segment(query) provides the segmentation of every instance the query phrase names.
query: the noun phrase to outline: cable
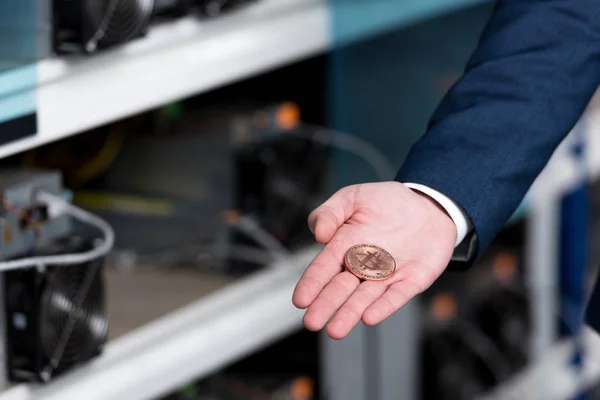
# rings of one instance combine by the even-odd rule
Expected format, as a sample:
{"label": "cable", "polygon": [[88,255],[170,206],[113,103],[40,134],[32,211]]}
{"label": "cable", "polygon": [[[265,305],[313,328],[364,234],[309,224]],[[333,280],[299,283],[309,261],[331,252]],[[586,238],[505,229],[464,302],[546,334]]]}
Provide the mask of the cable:
{"label": "cable", "polygon": [[[322,174],[323,164],[320,160],[321,156],[320,151],[313,149],[313,151],[309,152],[293,174],[282,173],[282,168],[277,168],[277,162],[273,163],[266,169],[265,184],[264,191],[267,198],[272,194],[276,200],[277,196],[286,199],[277,214],[277,236],[286,236],[290,231],[300,214],[304,212],[310,212],[310,186],[319,180],[319,176]],[[285,161],[281,157],[277,157],[281,163]],[[321,147],[331,147],[327,146],[321,144]],[[306,138],[298,138],[302,141]],[[285,171],[285,164],[283,168]]]}
{"label": "cable", "polygon": [[[301,125],[308,130],[299,129],[289,132],[289,135],[295,135],[304,139],[349,152],[365,160],[373,169],[381,180],[386,180],[390,179],[394,176],[395,172],[385,155],[369,143],[350,134],[321,127],[307,124]],[[234,215],[230,214],[229,225],[264,247],[275,259],[280,260],[288,258],[290,255],[289,251],[271,234],[260,226],[254,219],[240,214]],[[236,247],[234,251],[239,251],[243,249]],[[232,249],[228,245],[226,250]],[[244,258],[241,253],[239,258]]]}
{"label": "cable", "polygon": [[85,46],[86,51],[93,52],[96,48],[98,43],[105,35],[107,27],[117,8],[119,0],[112,0],[108,5],[104,15],[102,17],[98,26],[96,30]]}
{"label": "cable", "polygon": [[491,339],[486,336],[478,327],[467,320],[461,318],[456,320],[452,327],[458,332],[463,344],[469,348],[480,357],[483,362],[487,365],[490,372],[494,377],[497,382],[501,382],[505,378],[510,375],[511,369],[509,362]]}
{"label": "cable", "polygon": [[[112,248],[114,244],[114,232],[111,226],[100,218],[69,203],[58,197],[46,192],[39,192],[36,197],[39,201],[48,205],[50,215],[69,214],[80,221],[96,227],[104,234],[104,240],[102,244],[93,250],[83,253],[36,257],[31,257],[5,262],[0,262],[0,270],[16,269],[48,264],[63,265],[81,264],[106,255]],[[310,140],[350,152],[365,160],[376,172],[380,179],[384,180],[389,179],[394,175],[393,169],[384,155],[366,141],[357,138],[349,134],[320,127],[312,127],[315,131],[309,135],[301,130],[292,133]],[[276,258],[280,260],[289,257],[289,252],[281,243],[261,227],[251,218],[244,216],[240,216],[230,225],[257,242]],[[307,128],[311,125],[303,125]]]}
{"label": "cable", "polygon": [[[364,160],[371,166],[381,180],[391,179],[395,173],[390,163],[382,153],[368,142],[346,133],[304,123],[299,129],[287,132],[284,136],[297,136],[307,140],[349,152]],[[273,258],[279,260],[289,257],[290,253],[276,238],[263,228],[252,218],[233,212],[229,214],[228,224],[266,249],[268,253]],[[229,253],[229,257],[243,259],[247,258],[253,262],[264,259],[257,254],[250,254],[244,249],[237,246],[225,246],[224,251]],[[167,258],[181,251],[181,247],[160,253]],[[147,253],[141,257],[148,258]],[[240,254],[232,254],[231,250]],[[312,201],[308,206],[313,207]]]}
{"label": "cable", "polygon": [[[312,137],[308,137],[305,132],[296,131],[291,133],[323,144],[343,150],[347,151],[361,158],[371,166],[381,180],[387,180],[393,178],[395,171],[387,159],[384,154],[367,142],[349,134],[333,130],[303,124],[304,127],[312,127],[314,130]],[[510,366],[507,361],[491,340],[490,340],[473,325],[466,320],[462,320],[453,327],[458,330],[464,339],[464,344],[473,350],[487,365],[490,371],[494,376],[496,380],[500,381],[510,373]]]}
{"label": "cable", "polygon": [[41,191],[35,194],[35,200],[47,205],[50,217],[67,214],[82,222],[98,228],[104,234],[104,239],[101,244],[92,250],[81,253],[65,254],[49,256],[45,256],[29,257],[10,261],[0,262],[0,271],[10,270],[37,266],[42,265],[55,265],[60,266],[80,264],[89,262],[106,255],[112,248],[114,244],[115,236],[113,229],[107,222],[100,218],[67,202],[60,197],[46,192]]}
{"label": "cable", "polygon": [[110,129],[103,144],[98,153],[84,164],[77,168],[77,170],[73,178],[73,185],[78,187],[93,180],[107,170],[110,165],[114,163],[121,151],[125,140],[125,136],[121,125],[113,124]]}
{"label": "cable", "polygon": [[260,225],[251,218],[240,214],[231,216],[228,220],[228,224],[255,241],[266,249],[275,259],[280,260],[288,258],[290,254],[286,248],[275,238],[267,231],[260,227]]}
{"label": "cable", "polygon": [[[194,260],[189,263],[197,262],[199,255],[206,255],[215,259],[232,259],[254,263],[263,264],[267,264],[273,261],[273,255],[266,251],[249,246],[239,245],[225,244],[221,246],[217,245],[190,245],[187,247],[179,247],[152,253],[135,254],[135,262],[142,265],[147,265],[159,267],[185,262],[186,255],[189,255]],[[219,246],[224,248],[220,251]]]}
{"label": "cable", "polygon": [[50,147],[42,149],[33,149],[25,153],[20,162],[20,166],[27,169],[49,169],[62,171],[65,183],[72,188],[79,188],[92,181],[105,172],[116,160],[124,147],[126,136],[123,122],[118,122],[107,127],[91,131],[92,138],[87,140],[93,143],[92,147],[86,146],[83,152],[79,143],[80,137],[73,141],[55,143]]}
{"label": "cable", "polygon": [[[341,150],[346,151],[364,160],[373,169],[380,180],[385,181],[393,178],[395,172],[391,164],[383,153],[366,141],[347,133],[313,125],[303,123],[296,129],[287,131],[281,137],[290,136],[294,136],[302,138],[310,142],[318,143],[328,147],[332,147]],[[244,221],[240,221],[238,228],[262,245],[273,252],[279,258],[284,258],[289,255],[288,251],[281,245],[277,239],[261,228],[252,220],[247,219]],[[303,196],[299,196],[296,200],[303,201],[305,207],[313,207],[315,204],[307,204],[312,198],[307,194]],[[296,186],[296,182],[289,182],[291,185]]]}
{"label": "cable", "polygon": [[162,264],[175,263],[179,259],[184,258],[186,253],[197,253],[196,258],[203,253],[218,260],[225,259],[232,259],[262,264],[267,264],[275,260],[281,260],[289,257],[290,253],[276,238],[258,224],[253,218],[241,215],[237,210],[228,210],[223,217],[227,225],[241,233],[261,246],[265,250],[259,250],[254,247],[227,243],[221,245],[195,244],[183,245],[172,248],[150,253],[135,254],[135,263],[146,264],[153,264],[157,267],[162,267]]}
{"label": "cable", "polygon": [[384,154],[368,142],[347,133],[317,126],[303,123],[301,126],[310,129],[310,135],[304,132],[300,129],[290,132],[291,135],[295,135],[306,138],[309,140],[349,152],[361,158],[371,166],[378,176],[380,180],[387,180],[392,179],[395,175],[395,170]]}

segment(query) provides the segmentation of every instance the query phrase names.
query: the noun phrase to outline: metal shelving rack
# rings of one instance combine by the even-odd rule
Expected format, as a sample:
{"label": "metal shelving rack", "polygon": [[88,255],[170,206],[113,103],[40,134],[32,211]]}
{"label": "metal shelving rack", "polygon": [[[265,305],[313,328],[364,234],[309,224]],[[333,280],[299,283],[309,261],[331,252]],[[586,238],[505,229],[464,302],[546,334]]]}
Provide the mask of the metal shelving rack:
{"label": "metal shelving rack", "polygon": [[[368,13],[387,16],[384,21],[374,21],[366,16],[363,23],[351,29],[336,33],[333,39],[332,9],[327,0],[260,0],[254,4],[212,21],[201,21],[191,17],[153,27],[146,37],[92,56],[76,56],[43,60],[37,66],[38,87],[32,90],[37,100],[38,131],[36,136],[17,141],[0,147],[0,159],[5,157],[82,132],[89,129],[142,112],[173,101],[212,90],[329,50],[335,45],[351,43],[409,23],[481,2],[486,0],[431,0],[407,1],[386,13],[387,2],[371,2]],[[340,2],[334,12],[357,13],[364,7],[362,2]],[[0,106],[11,98],[7,97],[0,100]]]}
{"label": "metal shelving rack", "polygon": [[[578,166],[569,151],[574,138],[571,134],[561,144],[554,154],[550,162],[531,188],[526,199],[529,218],[531,222],[527,236],[527,262],[530,267],[528,279],[528,288],[530,292],[534,331],[531,340],[533,363],[518,375],[495,390],[483,399],[488,400],[516,398],[523,399],[571,399],[582,389],[597,384],[600,379],[600,369],[596,361],[600,353],[600,335],[588,327],[583,333],[583,339],[585,355],[582,375],[576,375],[570,367],[570,362],[574,345],[572,340],[557,341],[558,300],[559,234],[559,203],[563,194],[573,188],[574,183],[578,181]],[[585,127],[586,163],[590,179],[597,179],[600,175],[600,90],[590,103],[582,118]]]}
{"label": "metal shelving rack", "polygon": [[588,361],[585,365],[581,374],[575,374],[573,369],[569,368],[572,358],[574,347],[573,340],[562,341],[556,344],[540,358],[538,362],[533,364],[513,378],[496,388],[490,393],[477,400],[505,400],[509,399],[530,400],[566,400],[576,398],[582,389],[590,389],[600,381],[600,366],[596,361],[600,356],[600,336],[594,331],[588,328],[583,331],[583,342]]}
{"label": "metal shelving rack", "polygon": [[80,398],[83,392],[87,400],[129,400],[155,398],[168,393],[196,378],[209,375],[219,369],[300,328],[303,314],[293,306],[290,300],[295,285],[301,273],[318,251],[318,247],[312,247],[299,252],[288,260],[270,266],[259,272],[238,281],[169,315],[161,318],[110,342],[100,357],[78,369],[46,385],[20,385],[7,391],[0,398],[12,400],[59,400]]}
{"label": "metal shelving rack", "polygon": [[35,91],[38,115],[38,132],[35,136],[0,147],[0,158],[67,137],[71,135],[163,105],[169,102],[208,91],[310,56],[326,50],[328,43],[327,7],[325,2],[310,0],[263,0],[250,7],[212,21],[203,21],[190,17],[153,27],[146,37],[92,56],[77,56],[44,60],[37,65],[38,87]]}
{"label": "metal shelving rack", "polygon": [[[185,97],[202,93],[329,50],[335,45],[351,43],[399,26],[476,3],[483,0],[429,0],[409,1],[381,24],[363,23],[333,40],[331,10],[326,0],[263,0],[210,23],[189,18],[152,28],[147,37],[95,56],[45,60],[36,65],[39,85],[35,90],[39,127],[37,135],[0,147],[0,159]],[[166,393],[191,379],[202,377],[301,327],[301,313],[291,305],[291,294],[299,275],[317,251],[316,247],[299,252],[291,259],[235,283],[170,315],[159,319],[109,343],[104,354],[92,363],[45,386],[19,385],[0,394],[0,400],[61,399],[78,398],[80,393],[86,393],[86,399],[142,399]],[[555,283],[548,278],[557,257],[544,251],[555,243],[553,235],[553,202],[547,193],[562,193],[576,173],[562,145],[530,192],[528,202],[532,217],[530,261],[534,267],[530,282],[537,289],[535,350],[538,356],[552,344],[551,319]],[[410,361],[410,353],[405,346],[389,351],[398,341],[399,329],[406,326],[415,311],[408,309],[397,318],[373,333],[388,345],[375,350],[382,371],[402,357]],[[338,373],[331,362],[349,362],[365,354],[365,332],[361,327],[351,340],[340,342],[325,341],[326,378],[335,380]],[[600,126],[600,113],[592,108],[588,115],[590,164],[595,175],[600,173]],[[381,389],[377,400],[414,397],[413,389],[405,387],[411,376],[405,381],[384,374],[378,378]],[[353,380],[352,394],[362,393],[364,398],[369,384],[366,378]],[[331,400],[347,398],[340,386],[330,385]],[[411,342],[411,330],[404,329],[401,333]],[[358,4],[349,1],[347,12],[351,13]],[[385,2],[372,2],[369,7],[385,7]]]}
{"label": "metal shelving rack", "polygon": [[[578,172],[577,166],[569,151],[574,136],[569,135],[558,148],[547,166],[531,188],[526,199],[529,217],[531,222],[527,236],[527,262],[530,267],[528,282],[531,298],[534,332],[531,345],[533,359],[541,359],[557,339],[556,325],[556,310],[558,310],[557,286],[559,249],[559,204],[562,194],[572,188],[573,182],[577,182]],[[596,179],[600,174],[600,92],[590,102],[587,112],[581,117],[585,120],[586,160],[590,177]]]}

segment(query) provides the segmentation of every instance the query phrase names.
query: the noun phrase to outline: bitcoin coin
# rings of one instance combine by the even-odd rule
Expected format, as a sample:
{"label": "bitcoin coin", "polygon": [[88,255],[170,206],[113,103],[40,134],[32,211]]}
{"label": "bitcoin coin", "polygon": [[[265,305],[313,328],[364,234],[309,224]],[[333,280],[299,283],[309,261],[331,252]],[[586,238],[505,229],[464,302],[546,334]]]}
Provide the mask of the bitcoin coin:
{"label": "bitcoin coin", "polygon": [[345,265],[347,270],[359,278],[365,280],[379,281],[387,279],[395,272],[396,264],[392,255],[380,247],[369,244],[360,244],[352,247],[348,250],[345,256]]}

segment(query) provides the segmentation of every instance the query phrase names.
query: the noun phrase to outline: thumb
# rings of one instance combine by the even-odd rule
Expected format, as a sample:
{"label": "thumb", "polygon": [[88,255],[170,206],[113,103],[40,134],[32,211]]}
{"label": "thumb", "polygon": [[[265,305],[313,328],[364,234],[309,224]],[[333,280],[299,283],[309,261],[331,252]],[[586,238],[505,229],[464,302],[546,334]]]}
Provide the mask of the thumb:
{"label": "thumb", "polygon": [[342,226],[353,214],[355,210],[355,201],[356,193],[358,189],[357,185],[345,187],[339,190],[320,206],[311,213],[308,218],[308,222],[311,232],[315,235],[315,239],[320,243],[324,244],[330,241],[336,232],[338,228]]}

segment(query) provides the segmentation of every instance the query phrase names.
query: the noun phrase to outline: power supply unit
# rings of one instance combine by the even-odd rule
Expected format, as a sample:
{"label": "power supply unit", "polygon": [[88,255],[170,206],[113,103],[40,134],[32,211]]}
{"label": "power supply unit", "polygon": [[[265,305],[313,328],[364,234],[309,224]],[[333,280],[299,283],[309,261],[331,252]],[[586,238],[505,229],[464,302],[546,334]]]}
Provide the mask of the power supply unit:
{"label": "power supply unit", "polygon": [[48,219],[46,206],[35,202],[34,197],[36,191],[43,190],[56,195],[62,195],[62,179],[60,173],[51,171],[41,171],[12,169],[0,171],[0,198],[2,202],[0,206],[0,261],[26,255],[37,246],[42,246],[57,238],[63,237],[71,233],[71,222],[67,216],[61,216],[52,219]]}
{"label": "power supply unit", "polygon": [[[191,102],[183,105],[185,111],[166,126],[162,123],[156,124],[156,116],[144,116],[130,123],[119,155],[101,177],[84,189],[75,192],[74,202],[101,216],[111,224],[119,234],[116,243],[117,249],[151,263],[164,263],[169,266],[186,265],[193,266],[210,255],[202,249],[222,246],[231,248],[261,248],[255,240],[231,227],[227,219],[228,211],[238,212],[254,222],[284,246],[291,247],[314,241],[305,221],[319,194],[327,191],[329,149],[310,140],[311,132],[292,123],[297,116],[296,107],[288,103],[276,104],[272,106],[240,106],[197,108]],[[244,261],[220,260],[215,266],[229,272],[245,272],[260,265]],[[157,126],[164,126],[160,131],[153,131]]]}
{"label": "power supply unit", "polygon": [[493,244],[470,271],[461,273],[446,272],[423,294],[422,301],[428,311],[425,315],[421,369],[423,399],[470,399],[478,397],[525,367],[530,360],[527,339],[532,333],[531,326],[530,300],[525,280],[524,245],[526,221],[519,221],[501,231]]}
{"label": "power supply unit", "polygon": [[[101,272],[103,259],[99,257],[87,263],[66,266],[62,265],[47,264],[0,271],[0,360],[0,379],[4,385],[8,381],[45,381],[92,357],[99,352],[106,329],[106,320],[103,307],[103,288]],[[60,173],[52,171],[14,169],[0,171],[0,261],[5,262],[40,256],[81,253],[96,247],[93,236],[86,239],[75,236],[76,226],[66,214],[55,215],[48,204],[36,200],[41,192],[49,194],[60,200],[63,195],[62,178]]]}

